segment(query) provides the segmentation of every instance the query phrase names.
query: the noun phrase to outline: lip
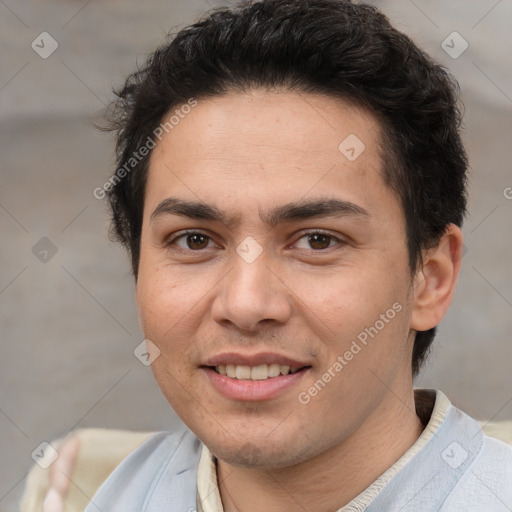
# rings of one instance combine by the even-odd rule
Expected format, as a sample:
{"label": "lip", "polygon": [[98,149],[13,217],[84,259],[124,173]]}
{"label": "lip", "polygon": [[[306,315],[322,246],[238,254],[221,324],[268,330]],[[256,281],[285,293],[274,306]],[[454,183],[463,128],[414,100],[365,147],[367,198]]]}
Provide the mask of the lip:
{"label": "lip", "polygon": [[300,382],[306,373],[310,370],[309,366],[301,369],[292,374],[282,375],[264,380],[240,380],[221,375],[211,368],[203,366],[201,369],[206,375],[215,389],[226,398],[237,401],[253,402],[260,401],[269,400],[276,397]]}
{"label": "lip", "polygon": [[215,367],[221,365],[226,365],[230,364],[235,365],[256,366],[264,364],[276,364],[289,366],[293,368],[301,368],[307,366],[311,366],[306,362],[302,362],[280,354],[268,352],[263,352],[255,354],[244,354],[233,352],[225,352],[209,358],[202,366],[206,366]]}

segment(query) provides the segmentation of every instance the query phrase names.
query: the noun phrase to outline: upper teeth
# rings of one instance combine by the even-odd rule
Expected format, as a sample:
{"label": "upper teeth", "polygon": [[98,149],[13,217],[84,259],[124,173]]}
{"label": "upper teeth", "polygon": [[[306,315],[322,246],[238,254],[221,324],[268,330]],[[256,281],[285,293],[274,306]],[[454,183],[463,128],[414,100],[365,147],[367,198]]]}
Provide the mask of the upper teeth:
{"label": "upper teeth", "polygon": [[275,364],[266,364],[250,367],[252,366],[240,365],[233,365],[230,364],[226,365],[220,365],[215,367],[219,374],[238,379],[265,380],[265,379],[279,376],[280,374],[285,375],[296,372],[299,368],[289,368],[291,366]]}

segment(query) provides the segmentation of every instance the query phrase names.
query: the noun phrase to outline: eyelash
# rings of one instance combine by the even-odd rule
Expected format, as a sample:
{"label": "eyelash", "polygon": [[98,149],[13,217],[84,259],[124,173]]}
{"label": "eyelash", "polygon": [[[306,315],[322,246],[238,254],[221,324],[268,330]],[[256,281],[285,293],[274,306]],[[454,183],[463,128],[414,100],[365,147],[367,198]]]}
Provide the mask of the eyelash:
{"label": "eyelash", "polygon": [[[184,231],[169,239],[164,242],[165,247],[169,248],[170,246],[174,245],[176,241],[187,236],[194,235],[201,235],[205,237],[210,240],[213,240],[210,236],[203,232],[194,230],[190,230],[188,231]],[[311,230],[309,231],[303,232],[301,236],[296,240],[298,241],[305,237],[317,234],[325,236],[336,242],[338,246],[346,245],[346,242],[339,238],[327,232],[320,230]],[[194,250],[192,249],[185,249],[177,247],[177,252],[197,253],[202,253],[205,249]],[[332,248],[332,246],[324,249],[310,249],[311,252],[323,252],[328,250]]]}

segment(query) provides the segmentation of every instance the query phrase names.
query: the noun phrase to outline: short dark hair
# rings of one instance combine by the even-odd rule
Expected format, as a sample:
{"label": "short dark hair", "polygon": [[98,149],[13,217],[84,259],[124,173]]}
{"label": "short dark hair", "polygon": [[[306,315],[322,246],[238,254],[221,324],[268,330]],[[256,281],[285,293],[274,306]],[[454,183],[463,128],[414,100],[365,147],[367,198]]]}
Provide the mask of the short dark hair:
{"label": "short dark hair", "polygon": [[[460,136],[461,112],[458,106],[459,87],[454,78],[413,43],[409,37],[393,28],[386,17],[373,6],[344,0],[265,0],[211,11],[206,17],[178,32],[172,39],[149,56],[145,64],[126,79],[108,113],[109,128],[117,134],[116,150],[118,170],[148,141],[170,110],[190,100],[222,95],[230,91],[244,91],[254,88],[282,88],[293,91],[317,93],[349,101],[372,112],[381,123],[384,170],[384,179],[400,201],[405,216],[411,277],[422,263],[422,251],[436,246],[449,224],[462,225],[466,207],[467,158]],[[137,280],[145,187],[149,158],[147,154],[107,192],[112,217],[111,236],[125,246],[130,254],[133,274]],[[436,333],[435,327],[427,331],[417,332],[413,351],[412,372],[417,375]]]}

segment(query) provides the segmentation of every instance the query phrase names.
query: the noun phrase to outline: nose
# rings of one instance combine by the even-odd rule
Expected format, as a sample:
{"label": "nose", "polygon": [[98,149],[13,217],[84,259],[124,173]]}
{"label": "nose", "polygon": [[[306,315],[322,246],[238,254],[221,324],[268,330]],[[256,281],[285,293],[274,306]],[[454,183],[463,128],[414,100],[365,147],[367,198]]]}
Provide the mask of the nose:
{"label": "nose", "polygon": [[278,267],[262,254],[256,260],[249,263],[236,253],[233,258],[233,266],[220,282],[218,292],[212,304],[212,318],[225,326],[234,326],[241,331],[250,332],[258,330],[273,323],[280,324],[286,323],[290,317],[292,310],[291,301],[292,293],[279,274]]}

